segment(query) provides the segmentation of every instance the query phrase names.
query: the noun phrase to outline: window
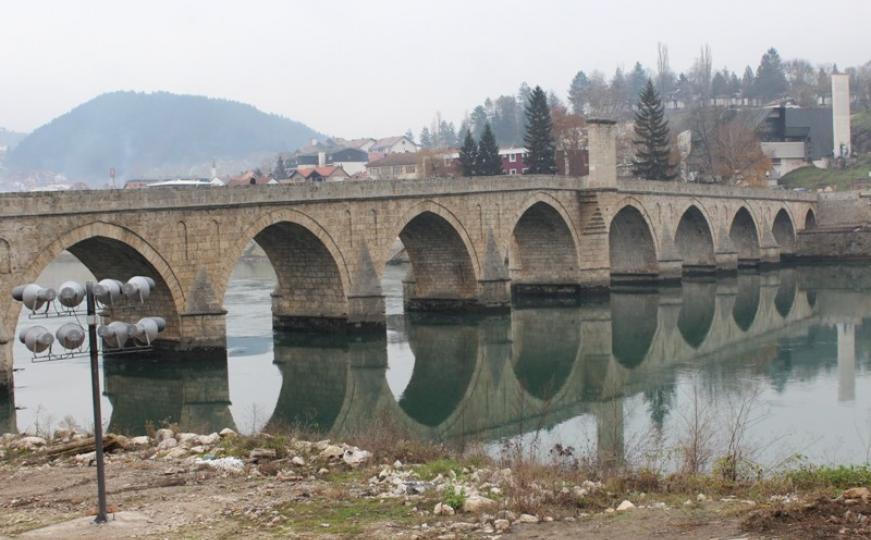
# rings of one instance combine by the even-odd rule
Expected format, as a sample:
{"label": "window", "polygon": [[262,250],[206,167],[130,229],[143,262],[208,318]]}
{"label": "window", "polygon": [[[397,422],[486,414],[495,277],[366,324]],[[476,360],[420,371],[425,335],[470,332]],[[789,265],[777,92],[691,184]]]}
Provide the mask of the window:
{"label": "window", "polygon": [[511,175],[516,175],[517,173],[517,169],[513,168],[509,171],[510,176]]}
{"label": "window", "polygon": [[415,166],[411,165],[412,166],[406,166],[405,168],[405,172],[411,174],[415,173]]}
{"label": "window", "polygon": [[528,172],[528,168],[525,168],[525,166],[522,170],[522,174],[526,174]]}
{"label": "window", "polygon": [[518,156],[514,153],[510,153],[508,157],[509,157],[509,162],[513,162],[512,163],[516,162],[516,157]]}

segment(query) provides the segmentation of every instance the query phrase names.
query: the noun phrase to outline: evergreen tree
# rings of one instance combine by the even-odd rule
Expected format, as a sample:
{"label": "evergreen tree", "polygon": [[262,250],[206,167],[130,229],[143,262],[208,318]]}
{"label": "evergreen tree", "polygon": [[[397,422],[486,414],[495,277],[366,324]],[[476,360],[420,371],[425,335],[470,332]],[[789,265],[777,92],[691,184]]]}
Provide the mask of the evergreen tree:
{"label": "evergreen tree", "polygon": [[447,147],[454,147],[457,143],[457,136],[453,122],[448,122],[442,121],[439,126],[439,140],[441,141],[441,145]]}
{"label": "evergreen tree", "polygon": [[622,70],[623,69],[617,68],[610,84],[610,89],[611,93],[613,110],[619,114],[625,107],[629,103],[634,99],[634,96],[629,96],[627,92],[627,82]]}
{"label": "evergreen tree", "polygon": [[640,63],[641,62],[636,62],[632,72],[630,74],[627,81],[628,87],[628,94],[631,106],[634,103],[635,98],[640,95],[644,88],[649,77],[646,71]]}
{"label": "evergreen tree", "polygon": [[459,159],[462,175],[468,177],[476,175],[476,166],[478,151],[478,147],[473,138],[470,130],[466,129],[465,134],[464,141],[459,153]]}
{"label": "evergreen tree", "polygon": [[420,132],[420,145],[424,148],[428,148],[432,147],[432,137],[428,128],[425,125]]}
{"label": "evergreen tree", "polygon": [[573,113],[578,115],[583,114],[585,105],[588,99],[587,93],[589,86],[589,79],[583,71],[579,71],[572,80],[568,93],[568,97]]}
{"label": "evergreen tree", "polygon": [[405,133],[404,135],[409,141],[414,142],[415,142],[413,131],[409,128]]}
{"label": "evergreen tree", "polygon": [[503,174],[502,170],[501,161],[497,144],[489,123],[486,123],[485,127],[477,148],[477,153],[475,163],[475,174],[481,176],[491,176]]}
{"label": "evergreen tree", "polygon": [[755,76],[753,71],[750,66],[746,66],[741,82],[741,91],[742,97],[749,98],[754,97],[754,88]]}
{"label": "evergreen tree", "polygon": [[489,121],[489,119],[485,109],[482,105],[478,105],[473,110],[470,117],[471,130],[474,138],[479,138],[483,134],[484,127]]}
{"label": "evergreen tree", "polygon": [[763,56],[756,73],[755,88],[756,95],[765,101],[769,101],[785,94],[788,88],[788,84],[780,57],[776,49],[770,48]]}
{"label": "evergreen tree", "polygon": [[527,160],[528,174],[554,174],[556,170],[554,154],[555,154],[555,145],[552,132],[552,122],[545,92],[537,85],[530,95],[525,108],[526,129],[524,141],[527,152]]}
{"label": "evergreen tree", "polygon": [[636,157],[633,161],[633,170],[635,175],[648,180],[670,180],[676,176],[669,160],[670,154],[669,128],[664,113],[664,108],[651,80],[650,80],[641,95],[637,107],[634,130],[636,137],[633,141],[635,148]]}
{"label": "evergreen tree", "polygon": [[285,164],[283,158],[279,155],[272,175],[274,179],[279,180],[287,178],[287,173]]}
{"label": "evergreen tree", "polygon": [[729,95],[729,86],[728,73],[718,72],[713,76],[711,87],[711,92],[713,97],[723,97]]}

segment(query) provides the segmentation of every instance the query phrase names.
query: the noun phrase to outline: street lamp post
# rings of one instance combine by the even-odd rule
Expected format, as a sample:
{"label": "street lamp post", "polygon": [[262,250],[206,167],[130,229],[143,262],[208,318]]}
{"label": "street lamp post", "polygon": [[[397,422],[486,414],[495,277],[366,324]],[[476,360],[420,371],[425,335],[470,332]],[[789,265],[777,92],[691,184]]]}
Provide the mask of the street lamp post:
{"label": "street lamp post", "polygon": [[[54,335],[42,326],[27,327],[22,329],[19,335],[20,340],[34,355],[32,361],[46,361],[70,358],[89,354],[93,406],[95,454],[97,473],[98,501],[97,513],[94,523],[101,524],[107,522],[107,512],[100,383],[98,362],[100,350],[98,335],[103,337],[103,351],[116,353],[146,351],[151,349],[151,343],[165,327],[165,320],[159,317],[146,317],[133,324],[114,322],[104,326],[99,325],[97,314],[97,302],[109,308],[123,296],[132,301],[144,302],[156,284],[152,278],[135,276],[123,284],[119,280],[105,279],[96,284],[88,281],[83,288],[79,283],[68,281],[61,285],[59,294],[52,289],[33,284],[15,287],[12,292],[13,299],[22,302],[31,312],[28,318],[35,319],[74,317],[82,314],[76,310],[84,299],[86,303],[86,317],[88,345],[87,351],[82,349],[85,337],[83,328],[77,323],[67,323],[60,327]],[[51,347],[56,338],[62,347],[72,352],[53,353]],[[61,309],[55,304],[55,300],[61,304]]]}

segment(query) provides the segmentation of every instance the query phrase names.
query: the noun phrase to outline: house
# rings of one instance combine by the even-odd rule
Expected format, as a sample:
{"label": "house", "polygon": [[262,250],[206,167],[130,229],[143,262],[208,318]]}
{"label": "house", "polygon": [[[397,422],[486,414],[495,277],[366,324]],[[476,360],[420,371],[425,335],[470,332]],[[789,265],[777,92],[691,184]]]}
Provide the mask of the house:
{"label": "house", "polygon": [[383,154],[386,155],[396,153],[412,153],[418,151],[418,145],[404,136],[381,138],[368,149],[369,153]]}
{"label": "house", "polygon": [[802,108],[781,104],[768,108],[766,116],[757,129],[761,142],[762,152],[771,159],[774,178],[778,178],[793,170],[813,162],[819,166],[826,166],[826,161],[832,157],[833,136],[832,108]]}
{"label": "house", "polygon": [[361,172],[365,171],[368,160],[368,155],[367,151],[358,148],[346,147],[326,155],[325,164],[340,167],[349,175],[355,175]]}
{"label": "house", "polygon": [[502,169],[505,174],[512,175],[524,174],[528,168],[526,163],[527,149],[520,147],[511,147],[507,148],[500,148],[499,153],[502,164]]}
{"label": "house", "polygon": [[241,175],[230,178],[226,184],[227,186],[236,187],[255,185],[277,184],[278,182],[274,179],[268,176],[262,175],[258,176],[254,171],[248,171]]}
{"label": "house", "polygon": [[305,167],[293,170],[289,176],[288,181],[293,182],[311,181],[315,182],[330,181],[341,181],[351,177],[341,166],[327,165],[329,166]]}
{"label": "house", "polygon": [[405,152],[390,154],[376,161],[370,161],[367,167],[369,177],[374,180],[385,180],[389,179],[402,180],[408,180],[417,179],[422,176],[419,172],[418,155],[415,153]]}

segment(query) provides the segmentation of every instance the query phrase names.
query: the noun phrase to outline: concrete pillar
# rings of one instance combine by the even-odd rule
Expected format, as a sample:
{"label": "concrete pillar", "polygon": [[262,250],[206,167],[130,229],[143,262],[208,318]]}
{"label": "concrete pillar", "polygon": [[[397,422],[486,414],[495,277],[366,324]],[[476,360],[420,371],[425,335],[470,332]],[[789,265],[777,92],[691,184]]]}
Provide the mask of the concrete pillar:
{"label": "concrete pillar", "polygon": [[589,169],[589,178],[591,187],[602,188],[616,188],[617,181],[616,166],[616,121],[604,119],[587,119]]}
{"label": "concrete pillar", "polygon": [[848,157],[851,153],[850,97],[849,86],[849,74],[831,74],[832,94],[833,134],[833,154],[835,158]]}
{"label": "concrete pillar", "polygon": [[855,397],[855,370],[856,358],[855,335],[855,324],[851,322],[837,324],[837,360],[838,382],[838,402],[854,401]]}

